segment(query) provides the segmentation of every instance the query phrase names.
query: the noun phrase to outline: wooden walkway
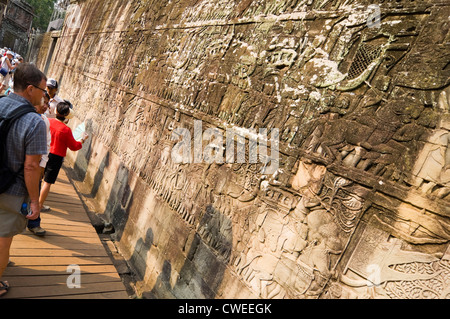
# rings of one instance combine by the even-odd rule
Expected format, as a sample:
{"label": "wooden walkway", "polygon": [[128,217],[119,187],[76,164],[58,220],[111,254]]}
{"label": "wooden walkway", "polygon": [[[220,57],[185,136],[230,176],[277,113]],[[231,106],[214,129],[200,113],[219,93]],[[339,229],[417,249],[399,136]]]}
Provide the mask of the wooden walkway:
{"label": "wooden walkway", "polygon": [[[129,297],[113,263],[91,223],[82,203],[62,168],[56,184],[52,186],[46,205],[52,208],[50,212],[41,214],[42,221],[41,225],[47,232],[44,237],[38,237],[27,230],[14,238],[12,246],[10,259],[12,263],[6,270],[2,279],[9,282],[11,289],[4,298],[85,299],[103,299],[107,298],[120,299],[128,299]],[[75,271],[67,268],[71,265],[78,265],[81,272],[81,288],[72,288],[78,283],[74,277]]]}

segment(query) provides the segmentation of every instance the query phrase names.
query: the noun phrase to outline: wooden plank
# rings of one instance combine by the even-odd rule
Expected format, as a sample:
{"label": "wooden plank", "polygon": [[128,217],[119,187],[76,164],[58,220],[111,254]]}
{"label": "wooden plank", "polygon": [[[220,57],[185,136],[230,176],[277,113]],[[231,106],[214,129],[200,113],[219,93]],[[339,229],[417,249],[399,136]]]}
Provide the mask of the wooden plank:
{"label": "wooden plank", "polygon": [[70,220],[66,219],[62,216],[57,216],[55,215],[50,217],[47,215],[43,215],[41,218],[41,223],[52,224],[59,225],[74,226],[87,227],[91,227],[90,222],[86,221],[82,221]]}
{"label": "wooden plank", "polygon": [[47,200],[53,200],[51,199],[62,200],[67,199],[67,201],[72,203],[78,200],[79,200],[79,198],[78,194],[72,186],[65,186],[61,187],[55,187],[55,188],[54,192],[52,187],[47,198]]}
{"label": "wooden plank", "polygon": [[48,197],[47,197],[46,201],[53,201],[63,203],[68,202],[66,203],[76,204],[76,201],[80,201],[79,200],[78,194],[74,191],[70,191],[69,189],[59,189],[58,192],[49,193]]}
{"label": "wooden plank", "polygon": [[[8,281],[13,288],[23,287],[48,286],[55,285],[67,285],[67,281],[71,273],[64,273],[66,274],[52,275],[30,276],[22,276],[10,277]],[[96,283],[110,282],[114,282],[121,283],[121,279],[114,273],[90,274],[85,274],[81,273],[80,278],[81,284]]]}
{"label": "wooden plank", "polygon": [[58,208],[63,208],[76,209],[78,212],[85,213],[84,208],[82,205],[80,206],[81,203],[78,197],[78,195],[74,194],[75,195],[71,195],[63,194],[65,195],[58,196],[52,195],[54,196],[49,196],[45,202],[45,205],[50,207],[51,210],[54,210]]}
{"label": "wooden plank", "polygon": [[45,228],[46,230],[57,231],[70,231],[91,232],[96,229],[90,224],[85,224],[87,223],[73,225],[71,224],[58,223],[52,220],[50,220],[45,224]]}
{"label": "wooden plank", "polygon": [[73,264],[80,265],[87,265],[106,264],[111,263],[109,256],[48,256],[44,257],[36,256],[15,256],[13,260],[15,266],[20,267],[24,266],[51,265],[58,265],[67,266]]}
{"label": "wooden plank", "polygon": [[63,216],[66,218],[71,219],[71,217],[76,217],[78,218],[83,217],[83,221],[89,222],[90,221],[84,209],[84,208],[79,207],[77,206],[69,207],[61,205],[62,206],[54,206],[56,205],[52,206],[52,210],[48,213],[43,214],[42,216],[53,217],[59,217]]}
{"label": "wooden plank", "polygon": [[[67,272],[67,266],[49,265],[43,266],[35,266],[19,267],[15,266],[7,268],[2,279],[7,280],[10,278],[16,276],[32,276],[55,275],[60,275]],[[82,274],[86,274],[111,273],[116,271],[115,267],[111,264],[104,264],[102,265],[86,265],[80,266]]]}
{"label": "wooden plank", "polygon": [[[78,294],[74,295],[58,296],[46,297],[45,299],[109,299],[107,300],[116,299],[129,299],[128,295],[125,294],[127,293],[120,291],[116,291],[118,292],[108,292],[89,294]],[[29,298],[32,299],[43,299],[45,298]]]}
{"label": "wooden plank", "polygon": [[[95,229],[91,224],[83,223],[65,223],[61,220],[59,221],[55,220],[43,219],[41,221],[41,227],[47,231],[47,235],[56,235],[65,236],[69,237],[74,236],[75,233],[80,233],[80,235],[89,235],[89,237],[99,237]],[[33,234],[26,230],[20,236],[27,236]]]}
{"label": "wooden plank", "polygon": [[45,237],[54,236],[66,237],[75,238],[79,237],[92,238],[98,238],[98,235],[90,230],[74,230],[76,231],[61,229],[52,229],[51,227],[47,227],[47,225],[40,224],[42,225],[40,226],[46,230],[46,232]]}
{"label": "wooden plank", "polygon": [[48,212],[54,215],[55,213],[64,214],[69,216],[76,215],[85,215],[85,211],[84,208],[79,206],[75,204],[58,202],[54,201],[44,203],[52,209]]}
{"label": "wooden plank", "polygon": [[[98,238],[97,234],[88,232],[89,231],[66,231],[50,230],[45,227],[46,231],[45,237],[57,236],[61,237],[78,238]],[[43,227],[43,225],[40,226]]]}
{"label": "wooden plank", "polygon": [[79,199],[78,193],[73,189],[74,188],[63,186],[65,187],[59,187],[54,190],[53,191],[53,187],[46,200],[59,199],[64,199],[64,197],[68,197],[66,198],[71,202],[72,202]]}
{"label": "wooden plank", "polygon": [[16,267],[35,266],[45,265],[64,266],[68,266],[73,264],[81,266],[86,265],[92,265],[107,264],[111,262],[109,256],[48,256],[44,257],[28,256],[15,256],[13,261]]}
{"label": "wooden plank", "polygon": [[106,282],[102,283],[81,283],[81,288],[70,288],[65,285],[36,286],[32,287],[11,287],[10,292],[6,295],[6,299],[19,298],[43,298],[52,297],[67,296],[72,298],[77,295],[97,293],[123,292],[125,297],[126,295],[124,291],[123,284],[120,282]]}
{"label": "wooden plank", "polygon": [[95,246],[91,243],[80,243],[76,241],[65,243],[64,245],[56,243],[50,243],[43,241],[40,243],[38,247],[35,246],[37,245],[30,245],[29,241],[24,240],[26,241],[13,241],[12,248],[11,246],[13,252],[15,248],[16,249],[19,249],[37,247],[35,248],[50,249],[63,249],[76,251],[80,251],[87,250],[95,248],[99,248],[104,247],[100,244],[96,246]]}
{"label": "wooden plank", "polygon": [[77,225],[81,226],[90,223],[90,219],[86,216],[82,216],[74,214],[70,215],[64,214],[57,212],[52,216],[46,215],[42,215],[41,218],[41,223],[57,223],[65,225]]}
{"label": "wooden plank", "polygon": [[10,256],[11,261],[14,263],[15,257],[36,256],[45,257],[108,257],[108,255],[103,247],[99,247],[97,248],[87,249],[76,252],[71,250],[63,249],[55,249],[29,248],[17,249],[19,248],[14,249]]}
{"label": "wooden plank", "polygon": [[96,237],[87,238],[85,237],[74,237],[58,236],[38,237],[30,233],[30,236],[18,236],[12,241],[17,242],[25,241],[33,245],[29,247],[39,247],[39,245],[44,243],[61,245],[68,244],[76,243],[83,244],[101,244],[100,238]]}

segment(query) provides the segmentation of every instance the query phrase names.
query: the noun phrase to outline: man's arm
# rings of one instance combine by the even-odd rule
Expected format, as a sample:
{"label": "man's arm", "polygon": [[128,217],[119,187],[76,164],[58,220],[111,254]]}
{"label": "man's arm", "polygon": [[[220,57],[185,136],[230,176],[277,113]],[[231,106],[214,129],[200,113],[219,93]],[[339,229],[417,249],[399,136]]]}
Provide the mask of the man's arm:
{"label": "man's arm", "polygon": [[41,170],[39,164],[41,159],[41,155],[26,155],[24,166],[24,177],[26,186],[31,202],[30,206],[32,214],[26,218],[33,220],[37,219],[40,215],[39,196],[39,185]]}
{"label": "man's arm", "polygon": [[17,67],[15,65],[13,66],[8,58],[7,57],[6,61],[9,68],[11,70],[15,69]]}

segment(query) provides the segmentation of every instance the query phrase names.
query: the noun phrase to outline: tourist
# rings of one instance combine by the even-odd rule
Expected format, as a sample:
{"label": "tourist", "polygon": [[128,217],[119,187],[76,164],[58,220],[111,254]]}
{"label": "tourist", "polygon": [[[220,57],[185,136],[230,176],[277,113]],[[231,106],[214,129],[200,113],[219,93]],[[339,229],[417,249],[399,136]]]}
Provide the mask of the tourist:
{"label": "tourist", "polygon": [[58,90],[59,90],[59,86],[58,82],[54,79],[50,78],[47,82],[47,92],[49,93],[50,97],[50,102],[49,107],[46,113],[47,118],[56,118],[56,108],[59,103],[64,102],[64,100],[60,98],[57,94]]}
{"label": "tourist", "polygon": [[[46,123],[47,141],[47,154],[43,155],[40,162],[41,174],[41,182],[44,175],[45,168],[48,161],[48,154],[50,150],[51,142],[50,124],[48,118],[44,114],[47,110],[49,105],[50,95],[45,91],[44,101],[39,105],[35,106],[37,113],[41,115],[42,120]],[[41,226],[41,217],[38,217],[38,219],[28,221],[28,229],[33,233],[38,236],[43,236],[47,233]],[[41,212],[50,210],[50,207],[46,207],[44,206],[41,210]]]}
{"label": "tourist", "polygon": [[56,118],[49,119],[51,136],[51,144],[48,162],[45,169],[44,178],[44,182],[42,186],[39,201],[40,207],[42,208],[51,188],[51,185],[55,184],[57,178],[67,153],[67,149],[74,151],[80,150],[87,139],[89,135],[85,134],[80,142],[76,141],[73,136],[71,129],[63,122],[73,117],[73,112],[70,106],[67,102],[61,102],[57,105],[56,112]]}
{"label": "tourist", "polygon": [[[14,68],[10,72],[10,74],[14,74],[14,73],[16,69],[19,64],[24,62],[23,58],[19,55],[17,54],[15,59],[13,59],[12,64]],[[12,76],[11,79],[13,78]]]}
{"label": "tourist", "polygon": [[[71,110],[71,114],[74,114],[73,107],[72,103],[68,100],[64,99],[64,102],[68,104]],[[68,124],[68,123],[70,119],[68,118],[67,117],[64,123],[67,124]]]}
{"label": "tourist", "polygon": [[7,89],[10,85],[9,85],[11,77],[11,71],[15,69],[17,66],[12,64],[14,53],[11,51],[6,51],[6,56],[1,59],[1,67],[0,65],[1,70],[5,70],[6,71],[3,71],[7,73],[3,74],[2,73],[3,79],[0,89],[0,93]]}
{"label": "tourist", "polygon": [[[45,124],[36,112],[34,105],[38,105],[43,98],[46,85],[46,76],[32,64],[24,63],[19,66],[15,74],[14,92],[0,100],[0,116],[7,116],[19,108],[29,108],[31,112],[24,115],[13,123],[6,137],[6,150],[8,167],[18,173],[16,180],[4,193],[0,194],[0,279],[8,264],[11,244],[14,236],[23,232],[27,224],[27,220],[33,220],[38,218],[40,214],[39,197],[39,189],[40,171],[39,164],[42,155],[46,154],[47,149]],[[9,286],[8,282],[0,282],[0,297],[8,292]],[[26,217],[20,213],[23,203],[29,203],[29,213]]]}

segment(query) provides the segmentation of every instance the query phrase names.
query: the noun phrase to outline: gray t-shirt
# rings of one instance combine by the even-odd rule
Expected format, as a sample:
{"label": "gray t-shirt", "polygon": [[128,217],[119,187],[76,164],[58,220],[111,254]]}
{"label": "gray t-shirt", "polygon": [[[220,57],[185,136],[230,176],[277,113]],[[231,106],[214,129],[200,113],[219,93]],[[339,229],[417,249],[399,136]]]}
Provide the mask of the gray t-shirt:
{"label": "gray t-shirt", "polygon": [[[15,183],[8,190],[6,194],[17,196],[21,196],[28,195],[24,179],[24,171],[23,167],[26,155],[43,155],[47,153],[47,143],[46,126],[40,115],[36,113],[27,113],[15,122],[8,133],[6,146],[8,166],[14,171],[19,173]],[[0,116],[6,116],[19,107],[33,107],[28,100],[16,94],[13,93],[8,96],[0,99]]]}

